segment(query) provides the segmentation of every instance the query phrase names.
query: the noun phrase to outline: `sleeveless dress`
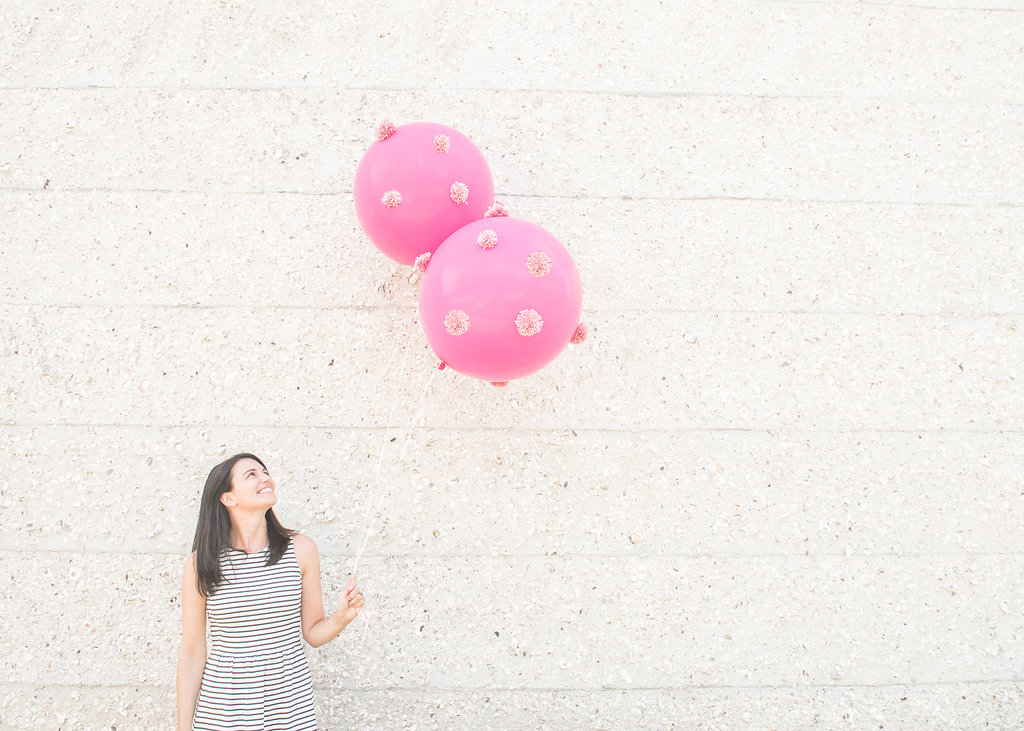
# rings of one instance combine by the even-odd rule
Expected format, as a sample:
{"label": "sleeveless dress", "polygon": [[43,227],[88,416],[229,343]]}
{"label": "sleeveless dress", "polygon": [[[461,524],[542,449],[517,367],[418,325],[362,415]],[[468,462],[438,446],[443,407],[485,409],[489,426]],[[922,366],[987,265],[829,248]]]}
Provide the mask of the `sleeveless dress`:
{"label": "sleeveless dress", "polygon": [[196,731],[315,731],[317,726],[311,677],[302,644],[301,621],[301,572],[295,556],[293,542],[289,541],[286,551],[274,566],[265,566],[270,547],[252,555],[236,549],[225,550],[220,560],[224,580],[207,600],[207,614],[211,641],[192,727]]}

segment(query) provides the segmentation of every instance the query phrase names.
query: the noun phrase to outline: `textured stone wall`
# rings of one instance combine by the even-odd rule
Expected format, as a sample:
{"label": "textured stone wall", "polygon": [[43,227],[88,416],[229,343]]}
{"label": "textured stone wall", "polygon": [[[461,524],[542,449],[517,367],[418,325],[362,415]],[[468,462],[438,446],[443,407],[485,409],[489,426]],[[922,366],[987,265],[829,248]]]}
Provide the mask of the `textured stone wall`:
{"label": "textured stone wall", "polygon": [[[281,519],[318,541],[328,602],[343,585],[366,529],[370,535],[359,573],[371,612],[336,641],[309,654],[324,729],[1017,728],[1024,726],[1024,479],[1024,388],[1024,206],[1024,4],[1009,3],[525,2],[498,8],[459,2],[178,4],[8,1],[0,13],[0,582],[0,727],[15,729],[170,729],[180,628],[180,576],[206,471],[235,450],[260,453],[279,479]],[[490,161],[499,200],[559,236],[579,265],[591,338],[536,375],[501,389],[437,369],[418,325],[411,272],[380,256],[359,231],[350,194],[356,165],[382,118],[444,122],[470,135]],[[384,490],[364,530],[364,510]]]}

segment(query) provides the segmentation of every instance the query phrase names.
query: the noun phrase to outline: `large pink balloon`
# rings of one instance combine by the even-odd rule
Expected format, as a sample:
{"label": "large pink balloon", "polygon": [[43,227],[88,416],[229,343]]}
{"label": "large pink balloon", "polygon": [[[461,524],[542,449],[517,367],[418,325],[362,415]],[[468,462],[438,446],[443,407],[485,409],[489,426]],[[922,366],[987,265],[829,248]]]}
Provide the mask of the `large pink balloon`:
{"label": "large pink balloon", "polygon": [[357,169],[354,186],[355,205],[359,221],[370,240],[385,254],[401,263],[409,265],[421,254],[434,251],[450,234],[471,221],[482,218],[493,201],[493,179],[483,155],[465,135],[447,126],[427,122],[406,124],[396,128],[385,121],[378,130],[378,140],[369,147]]}
{"label": "large pink balloon", "polygon": [[536,224],[520,219],[497,217],[472,222],[451,235],[432,256],[424,274],[419,297],[420,323],[437,357],[462,374],[491,381],[507,381],[529,375],[551,362],[567,346],[580,324],[582,289],[578,271],[570,255],[554,236]]}

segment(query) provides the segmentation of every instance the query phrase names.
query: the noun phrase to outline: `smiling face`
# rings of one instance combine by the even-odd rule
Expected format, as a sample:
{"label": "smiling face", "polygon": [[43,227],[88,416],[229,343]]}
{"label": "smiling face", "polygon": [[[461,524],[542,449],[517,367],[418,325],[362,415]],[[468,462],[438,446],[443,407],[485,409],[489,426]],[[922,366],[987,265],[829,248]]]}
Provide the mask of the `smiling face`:
{"label": "smiling face", "polygon": [[231,470],[231,489],[221,495],[221,503],[230,508],[235,508],[259,510],[265,510],[276,504],[277,500],[275,484],[266,468],[258,462],[250,458],[244,458],[235,463]]}

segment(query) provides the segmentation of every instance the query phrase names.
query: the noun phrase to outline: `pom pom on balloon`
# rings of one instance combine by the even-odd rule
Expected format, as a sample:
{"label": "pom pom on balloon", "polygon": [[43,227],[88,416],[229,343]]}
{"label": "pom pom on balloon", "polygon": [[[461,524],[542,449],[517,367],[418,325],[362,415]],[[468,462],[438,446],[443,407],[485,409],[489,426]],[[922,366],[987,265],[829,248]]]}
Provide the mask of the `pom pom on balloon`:
{"label": "pom pom on balloon", "polygon": [[526,265],[527,271],[533,276],[538,277],[542,277],[548,274],[551,268],[551,258],[542,252],[534,252],[527,258]]}
{"label": "pom pom on balloon", "polygon": [[589,330],[588,326],[584,323],[580,322],[572,336],[570,342],[575,345],[583,343],[587,338]]}
{"label": "pom pom on balloon", "polygon": [[396,132],[396,126],[388,120],[382,120],[377,129],[376,135],[377,141],[384,141]]}
{"label": "pom pom on balloon", "polygon": [[497,244],[498,240],[496,232],[491,229],[487,229],[482,231],[477,238],[477,244],[484,249],[488,249],[492,248]]}
{"label": "pom pom on balloon", "polygon": [[425,272],[429,263],[432,254],[429,252],[425,252],[416,258],[413,265],[420,273]]}
{"label": "pom pom on balloon", "polygon": [[467,185],[461,182],[454,182],[450,189],[450,198],[457,204],[464,204],[468,201],[469,195],[469,189]]}
{"label": "pom pom on balloon", "polygon": [[543,321],[539,314],[533,309],[520,311],[515,321],[516,328],[520,335],[528,337],[535,335],[540,332],[543,326]]}
{"label": "pom pom on balloon", "polygon": [[465,312],[458,310],[452,310],[446,316],[444,320],[444,326],[446,331],[453,336],[457,336],[465,334],[469,328],[469,319]]}
{"label": "pom pom on balloon", "polygon": [[[474,221],[452,234],[434,253],[421,282],[419,303],[420,321],[431,348],[440,359],[460,373],[488,381],[504,382],[527,376],[548,364],[567,346],[580,324],[582,290],[578,271],[568,252],[552,234],[532,222],[506,216]],[[501,244],[485,250],[479,243],[486,231],[492,231]],[[547,272],[537,277],[524,265],[535,253],[534,269]]]}
{"label": "pom pom on balloon", "polygon": [[490,170],[481,152],[465,135],[447,126],[424,122],[398,126],[386,121],[377,128],[377,141],[370,145],[360,162],[356,173],[353,190],[358,219],[368,238],[383,253],[402,264],[411,265],[421,253],[435,251],[445,239],[464,225],[483,218],[494,195],[493,181]]}
{"label": "pom pom on balloon", "polygon": [[508,211],[505,205],[499,201],[495,201],[486,211],[484,215],[485,218],[498,217],[508,217],[509,215]]}

